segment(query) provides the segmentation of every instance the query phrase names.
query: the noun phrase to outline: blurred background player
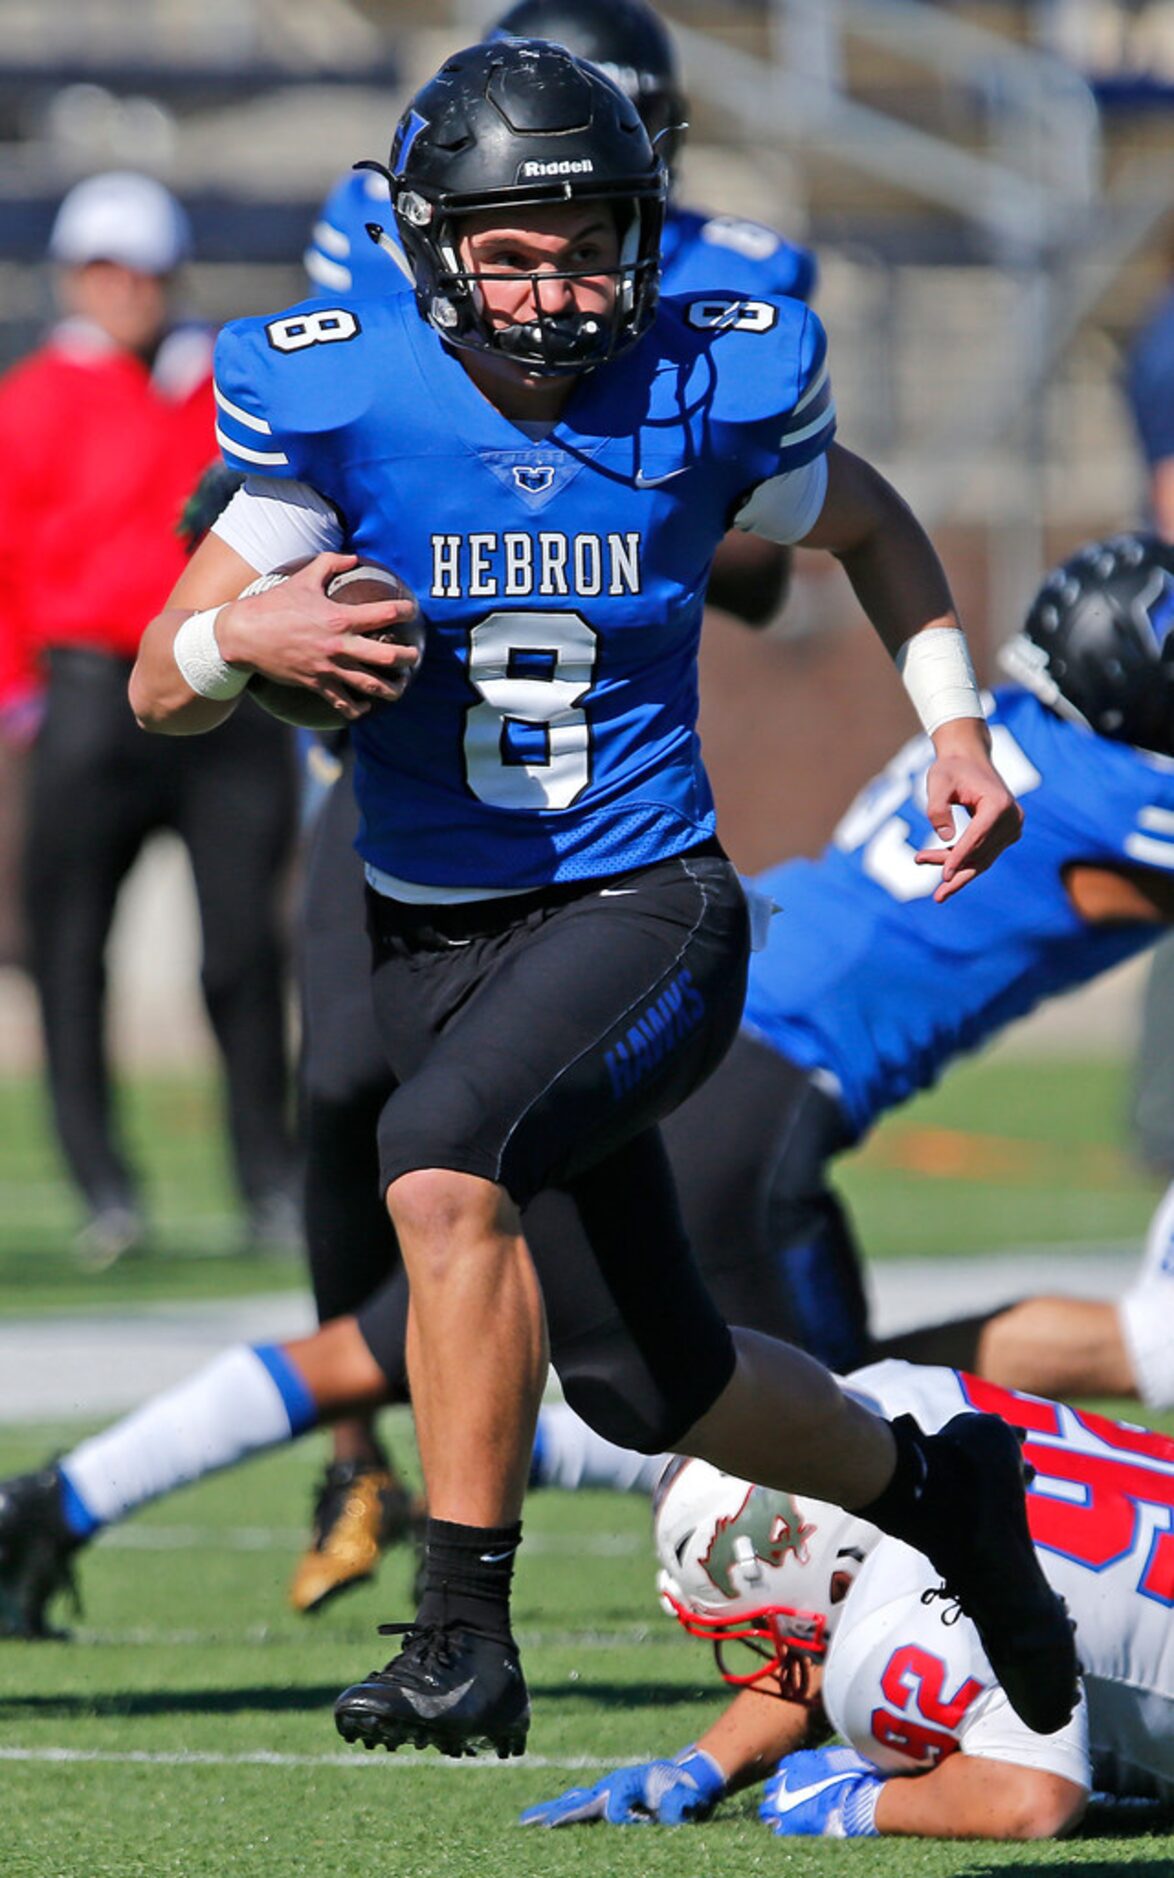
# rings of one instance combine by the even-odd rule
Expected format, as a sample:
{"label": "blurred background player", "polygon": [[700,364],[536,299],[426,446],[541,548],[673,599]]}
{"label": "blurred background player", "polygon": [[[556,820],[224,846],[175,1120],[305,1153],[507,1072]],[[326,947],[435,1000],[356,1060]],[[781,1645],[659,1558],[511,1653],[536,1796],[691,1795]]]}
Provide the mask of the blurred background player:
{"label": "blurred background player", "polygon": [[118,1127],[104,1038],[105,948],[120,888],[148,835],[165,826],[180,834],[191,858],[203,931],[202,990],[224,1065],[229,1137],[250,1228],[259,1239],[293,1238],[294,1153],[289,1129],[283,955],[277,909],[294,831],[295,793],[289,737],[277,723],[253,711],[209,742],[145,740],[136,727],[125,693],[140,634],[184,564],[177,528],[183,503],[215,450],[210,331],[177,313],[178,274],[190,251],[190,229],[180,204],[154,178],[134,172],[107,172],[75,185],[60,206],[48,246],[62,318],[42,347],[0,381],[0,632],[10,705],[44,691],[32,755],[24,865],[30,964],[38,991],[53,1117],[58,1140],[88,1216],[77,1245],[84,1262],[99,1267],[144,1244],[149,1230],[141,1194]]}
{"label": "blurred background player", "polygon": [[[1174,659],[1161,656],[1134,603],[1148,593],[1154,620],[1162,618],[1153,574],[1174,583],[1174,553],[1150,537],[1129,536],[1092,545],[1051,574],[1032,605],[1011,663],[1027,682],[1001,687],[990,704],[995,747],[1008,777],[1029,796],[1024,836],[1001,861],[1010,891],[992,898],[978,882],[951,910],[931,906],[911,857],[922,830],[928,742],[911,744],[863,794],[821,861],[786,863],[759,882],[784,904],[751,968],[749,1004],[759,1021],[741,1032],[727,1062],[667,1125],[666,1138],[686,1217],[710,1289],[730,1319],[810,1342],[846,1369],[872,1348],[857,1248],[845,1212],[826,1183],[826,1161],[881,1113],[1042,998],[1083,982],[1156,941],[1174,912],[1174,851],[1166,873],[1159,848],[1143,868],[1131,853],[1147,827],[1174,807]],[[362,1405],[406,1400],[406,1285],[392,1246],[356,1315],[340,1315],[309,1339],[232,1350],[26,1482],[10,1481],[0,1523],[0,1593],[14,1628],[37,1630],[76,1545],[149,1500]],[[1174,1406],[1174,1189],[1155,1214],[1138,1277],[1120,1302],[1042,1297],[894,1341],[932,1360],[957,1351],[991,1383],[1041,1393],[1136,1395],[1154,1407]],[[650,1491],[667,1457],[635,1454],[604,1441],[564,1404],[542,1409],[531,1484]],[[555,1354],[575,1332],[581,1295],[566,1295],[568,1256],[582,1229],[558,1196],[542,1195],[526,1213],[527,1232],[542,1278]],[[360,1501],[339,1523],[370,1532],[369,1546],[333,1554],[335,1592],[370,1575],[387,1540]],[[593,1311],[596,1365],[633,1360],[613,1301],[601,1287]],[[944,994],[926,1027],[913,1014],[935,988]],[[1121,741],[1128,732],[1161,747],[1153,752]],[[394,1530],[405,1531],[411,1508],[399,1507]]]}
{"label": "blurred background player", "polygon": [[[317,1312],[321,1323],[356,1312],[380,1284],[397,1252],[379,1190],[375,1125],[392,1086],[370,1009],[361,868],[354,846],[358,820],[351,783],[353,762],[344,734],[336,742],[340,775],[317,819],[309,851],[302,928],[303,1041],[301,1083],[306,1152],[305,1226]],[[663,20],[645,0],[518,0],[486,31],[487,40],[532,36],[555,41],[600,67],[630,98],[669,169],[670,191],[662,240],[661,296],[688,292],[811,297],[816,281],[815,257],[759,223],[684,207],[675,199],[675,166],[684,143],[688,110],[673,42]],[[333,1458],[316,1490],[312,1539],[290,1585],[293,1607],[312,1612],[340,1588],[370,1572],[382,1547],[405,1535],[411,1517],[411,1501],[372,1425],[346,1421],[335,1426]],[[341,177],[314,228],[304,263],[317,291],[330,298],[410,292],[411,274],[389,221],[386,182],[368,169]],[[792,551],[752,533],[734,530],[717,550],[706,599],[752,627],[769,623],[784,600]]]}
{"label": "blurred background player", "polygon": [[[1036,1474],[1028,1492],[1029,1519],[1041,1566],[1065,1599],[1081,1644],[1083,1701],[1066,1728],[1046,1738],[1027,1729],[1006,1702],[969,1620],[946,1602],[918,1554],[842,1510],[802,1496],[771,1493],[694,1460],[671,1461],[655,1492],[654,1529],[661,1600],[691,1635],[712,1644],[722,1676],[741,1693],[708,1730],[672,1757],[633,1766],[526,1810],[522,1824],[557,1827],[586,1822],[683,1824],[705,1819],[724,1795],[769,1778],[759,1816],[778,1836],[858,1837],[891,1834],[947,1838],[1034,1839],[1063,1835],[1079,1824],[1091,1791],[1116,1798],[1174,1801],[1174,1652],[1168,1609],[1174,1596],[1174,1439],[1047,1400],[1015,1396],[958,1371],[887,1361],[852,1373],[846,1385],[887,1414],[913,1412],[924,1427],[937,1427],[962,1408],[992,1411],[1027,1431],[1025,1454]],[[835,1732],[848,1746],[818,1747]]]}
{"label": "blurred background player", "polygon": [[1149,525],[1164,539],[1174,542],[1174,282],[1172,278],[1131,344],[1127,360],[1125,390],[1145,470],[1145,502]]}

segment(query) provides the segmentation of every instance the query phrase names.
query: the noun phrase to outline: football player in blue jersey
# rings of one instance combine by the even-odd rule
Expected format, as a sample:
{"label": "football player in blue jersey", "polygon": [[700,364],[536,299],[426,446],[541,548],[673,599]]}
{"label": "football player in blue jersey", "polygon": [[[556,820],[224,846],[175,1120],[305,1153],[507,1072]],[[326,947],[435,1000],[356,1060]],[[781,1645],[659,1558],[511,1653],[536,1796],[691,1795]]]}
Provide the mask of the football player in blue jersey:
{"label": "football player in blue jersey", "polygon": [[[686,1225],[712,1293],[728,1320],[767,1329],[788,1328],[848,1360],[867,1343],[856,1256],[845,1217],[826,1185],[827,1159],[892,1104],[1044,995],[1088,980],[1163,933],[1174,918],[1174,644],[1174,552],[1146,538],[1126,536],[1085,549],[1046,581],[1008,655],[1020,680],[991,698],[989,723],[1009,778],[1032,798],[1024,838],[1000,865],[1014,891],[993,902],[976,886],[952,913],[949,945],[910,855],[922,833],[929,740],[909,746],[864,793],[819,862],[791,861],[763,878],[785,909],[751,964],[749,998],[757,1026],[742,1030],[723,1066],[664,1125]],[[34,1475],[0,1483],[0,1635],[39,1636],[79,1546],[155,1498],[355,1409],[408,1399],[404,1351],[407,1298],[392,1235],[362,1234],[373,1268],[365,1295],[315,1334],[283,1345],[238,1346]],[[902,1342],[936,1361],[952,1353],[992,1385],[1048,1396],[1133,1395],[1160,1408],[1174,1406],[1174,1188],[1155,1213],[1140,1274],[1119,1302],[1037,1297],[995,1314],[975,1345],[973,1324]],[[596,1376],[622,1375],[632,1340],[598,1270],[587,1286],[570,1255],[582,1228],[564,1198],[541,1194],[524,1215],[557,1352],[573,1337],[581,1370],[589,1342]],[[664,1461],[610,1446],[563,1405],[540,1412],[533,1483],[650,1491]],[[365,1550],[352,1546],[346,1584],[372,1572],[380,1539],[362,1506],[344,1521],[366,1533]],[[363,1000],[361,956],[332,993],[340,1002]],[[937,1011],[930,1049],[916,1012],[925,997]],[[389,1082],[380,1058],[370,1078],[381,1103]],[[326,885],[310,916],[335,917]],[[357,1497],[354,1478],[336,1482],[343,1504]],[[805,930],[793,931],[791,881]],[[885,997],[890,971],[902,1001]]]}
{"label": "football player in blue jersey", "polygon": [[[971,1418],[934,1436],[863,1413],[815,1362],[766,1338],[729,1330],[712,1306],[684,1241],[656,1123],[714,1068],[736,1031],[744,991],[749,919],[736,879],[718,844],[695,732],[697,636],[710,557],[729,522],[834,553],[902,674],[937,750],[927,789],[940,903],[950,901],[1018,835],[1021,814],[990,760],[989,736],[945,577],[923,530],[877,472],[836,445],[823,331],[797,301],[727,297],[656,304],[665,172],[631,103],[597,69],[542,41],[508,41],[456,53],[413,100],[397,127],[388,177],[417,296],[302,306],[227,327],[218,347],[218,393],[225,460],[250,476],[147,630],[130,685],[144,727],[187,735],[221,723],[255,672],[329,698],[354,735],[378,1021],[398,1087],[380,1117],[381,1179],[411,1284],[408,1361],[429,1509],[423,1600],[398,1657],[338,1698],[335,1722],[349,1740],[518,1752],[530,1709],[509,1621],[509,1587],[547,1349],[542,1300],[518,1208],[546,1187],[568,1192],[645,1369],[623,1389],[577,1369],[573,1340],[557,1355],[567,1393],[601,1432],[640,1447],[671,1445],[770,1482],[779,1422],[796,1430],[800,1487],[834,1496],[927,1552],[978,1624],[1011,1698],[1041,1730],[1062,1726],[1076,1699],[1071,1631],[1030,1550],[1017,1448],[997,1423]],[[325,592],[331,577],[362,555],[394,567],[422,602],[425,655],[374,636],[405,621],[407,601],[344,609]],[[261,593],[243,588],[309,553],[310,561]]]}
{"label": "football player in blue jersey", "polygon": [[[301,953],[302,1026],[301,1103],[306,1160],[305,1233],[319,1321],[326,1322],[357,1310],[383,1278],[396,1249],[379,1191],[375,1124],[392,1087],[360,973],[365,955],[361,867],[354,849],[358,821],[351,781],[352,753],[337,738],[337,784],[324,802],[310,842]],[[816,273],[814,256],[760,224],[685,208],[674,199],[673,180],[688,113],[673,43],[661,18],[644,0],[517,0],[485,37],[544,37],[599,66],[632,101],[668,170],[670,190],[661,242],[661,293],[810,296]],[[315,1493],[312,1538],[294,1572],[289,1595],[294,1608],[309,1613],[372,1569],[382,1546],[406,1536],[413,1506],[373,1425],[347,1418],[332,1429],[332,1456]],[[410,291],[413,279],[388,222],[386,181],[375,172],[353,169],[336,185],[315,227],[304,261],[317,292],[371,294]],[[778,613],[788,582],[792,550],[763,536],[733,528],[720,543],[711,566],[705,600],[750,626],[762,626]]]}

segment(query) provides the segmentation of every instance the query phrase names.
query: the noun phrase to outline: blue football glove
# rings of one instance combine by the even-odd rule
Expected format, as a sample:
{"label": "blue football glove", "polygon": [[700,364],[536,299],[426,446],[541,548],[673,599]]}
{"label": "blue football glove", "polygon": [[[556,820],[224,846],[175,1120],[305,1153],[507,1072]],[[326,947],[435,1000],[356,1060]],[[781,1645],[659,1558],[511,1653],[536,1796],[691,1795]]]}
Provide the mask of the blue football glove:
{"label": "blue football glove", "polygon": [[797,1752],[783,1758],[765,1788],[765,1797],[759,1808],[759,1817],[781,1836],[825,1836],[839,1838],[878,1835],[875,1820],[876,1805],[886,1777],[852,1748],[835,1747]]}
{"label": "blue football glove", "polygon": [[726,1789],[725,1778],[709,1754],[690,1745],[671,1760],[663,1760],[622,1768],[588,1788],[574,1788],[550,1801],[529,1808],[520,1815],[520,1824],[554,1827],[599,1821],[617,1825],[657,1823],[668,1827],[705,1820]]}

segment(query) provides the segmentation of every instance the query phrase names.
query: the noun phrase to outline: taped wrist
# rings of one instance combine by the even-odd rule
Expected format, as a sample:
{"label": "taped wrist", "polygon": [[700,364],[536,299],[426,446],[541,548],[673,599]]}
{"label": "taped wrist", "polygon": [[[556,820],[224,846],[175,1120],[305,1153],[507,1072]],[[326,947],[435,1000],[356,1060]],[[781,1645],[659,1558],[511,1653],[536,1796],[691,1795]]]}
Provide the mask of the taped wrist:
{"label": "taped wrist", "polygon": [[947,721],[960,718],[984,718],[984,712],[965,637],[957,627],[931,627],[913,634],[897,652],[896,665],[925,731],[930,735]]}
{"label": "taped wrist", "polygon": [[222,658],[214,627],[223,605],[192,614],[180,626],[173,643],[173,657],[181,675],[192,691],[200,696],[215,700],[226,700],[236,697],[245,689],[251,675],[250,670],[231,665]]}
{"label": "taped wrist", "polygon": [[693,1743],[678,1752],[673,1758],[673,1764],[689,1777],[704,1800],[713,1804],[722,1797],[726,1788],[726,1777],[712,1756]]}

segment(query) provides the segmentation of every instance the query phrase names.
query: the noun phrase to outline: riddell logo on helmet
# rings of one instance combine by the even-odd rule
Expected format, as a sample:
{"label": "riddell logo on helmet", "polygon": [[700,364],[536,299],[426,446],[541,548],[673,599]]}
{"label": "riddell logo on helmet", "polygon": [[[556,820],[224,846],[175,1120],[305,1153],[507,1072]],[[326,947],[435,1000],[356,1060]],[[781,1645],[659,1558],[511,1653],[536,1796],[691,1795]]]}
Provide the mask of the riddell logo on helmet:
{"label": "riddell logo on helmet", "polygon": [[574,159],[556,159],[547,161],[534,159],[525,161],[520,168],[520,176],[525,177],[557,177],[594,173],[594,163],[589,157]]}

